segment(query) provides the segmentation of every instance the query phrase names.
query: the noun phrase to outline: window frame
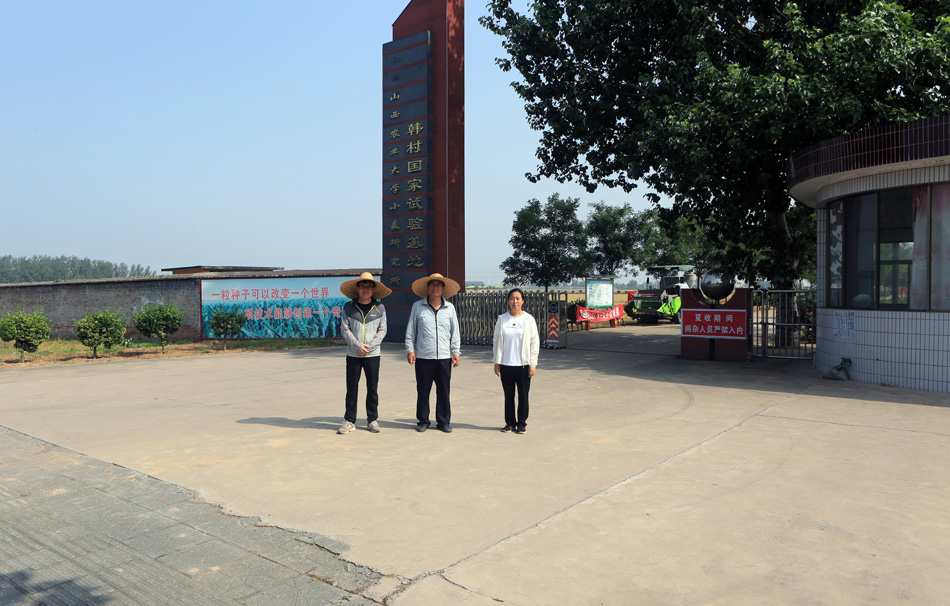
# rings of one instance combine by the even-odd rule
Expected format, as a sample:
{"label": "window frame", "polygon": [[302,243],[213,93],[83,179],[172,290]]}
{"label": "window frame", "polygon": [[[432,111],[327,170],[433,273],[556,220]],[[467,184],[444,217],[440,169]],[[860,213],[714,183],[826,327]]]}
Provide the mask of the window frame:
{"label": "window frame", "polygon": [[[827,218],[825,226],[825,261],[823,275],[826,308],[841,309],[896,311],[933,311],[930,294],[932,257],[931,243],[932,233],[932,184],[890,188],[839,197],[826,203]],[[911,198],[911,210],[913,214],[915,195],[926,196],[926,242],[921,244],[927,248],[925,271],[917,275],[925,277],[925,284],[917,286],[926,290],[926,305],[924,309],[911,307],[915,258],[912,252],[909,260],[897,258],[882,260],[882,246],[899,242],[881,242],[881,193],[907,191]],[[856,219],[856,213],[849,213],[849,201],[858,201],[863,212],[871,212],[874,220],[872,251],[873,277],[872,304],[868,307],[855,306],[851,304],[860,294],[860,268],[849,263],[849,253],[860,255],[864,249],[859,247],[849,251],[849,241],[859,230],[849,229],[849,224]],[[891,267],[891,280],[900,282],[899,275],[902,270],[906,272],[907,294],[905,303],[882,302],[881,287],[885,267]],[[841,249],[840,289],[833,289],[832,262],[832,228],[832,213],[837,212],[836,206],[841,210],[841,238],[837,244]],[[838,305],[833,304],[835,298],[839,298]],[[911,240],[915,247],[919,244]]]}

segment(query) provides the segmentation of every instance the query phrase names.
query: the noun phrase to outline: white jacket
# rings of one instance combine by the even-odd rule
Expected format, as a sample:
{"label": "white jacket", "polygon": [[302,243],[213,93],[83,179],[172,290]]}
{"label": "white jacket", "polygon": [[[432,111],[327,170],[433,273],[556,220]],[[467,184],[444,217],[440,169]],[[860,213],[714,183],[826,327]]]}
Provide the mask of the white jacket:
{"label": "white jacket", "polygon": [[[526,312],[523,312],[525,330],[522,342],[521,361],[528,361],[527,365],[531,367],[537,367],[540,347],[540,338],[535,318]],[[507,313],[500,315],[496,322],[493,341],[493,358],[495,364],[501,364],[504,348],[504,338],[503,329],[504,319]]]}

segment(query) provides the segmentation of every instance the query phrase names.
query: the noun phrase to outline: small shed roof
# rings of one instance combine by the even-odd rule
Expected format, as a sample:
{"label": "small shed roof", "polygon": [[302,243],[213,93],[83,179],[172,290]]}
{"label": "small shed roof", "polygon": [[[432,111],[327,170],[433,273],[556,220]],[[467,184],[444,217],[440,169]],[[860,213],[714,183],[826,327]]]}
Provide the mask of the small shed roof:
{"label": "small shed roof", "polygon": [[285,269],[281,267],[238,266],[213,266],[197,265],[184,267],[166,268],[160,270],[170,272],[174,275],[183,274],[210,273],[256,272],[277,271]]}

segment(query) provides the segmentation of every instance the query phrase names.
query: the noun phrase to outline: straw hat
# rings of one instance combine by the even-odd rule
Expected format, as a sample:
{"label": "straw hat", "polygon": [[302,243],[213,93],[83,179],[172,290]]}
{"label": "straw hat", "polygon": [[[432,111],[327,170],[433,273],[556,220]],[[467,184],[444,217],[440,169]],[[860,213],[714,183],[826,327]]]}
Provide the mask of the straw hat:
{"label": "straw hat", "polygon": [[412,289],[414,293],[423,298],[428,297],[428,283],[434,280],[442,282],[445,286],[443,293],[443,297],[450,298],[456,295],[461,289],[459,283],[438,273],[434,273],[429,276],[415,280],[412,285]]}
{"label": "straw hat", "polygon": [[370,281],[374,283],[373,298],[380,299],[387,296],[393,291],[375,279],[373,275],[369,272],[362,272],[359,278],[347,281],[341,284],[340,289],[341,293],[351,299],[358,299],[359,295],[357,286],[359,282]]}

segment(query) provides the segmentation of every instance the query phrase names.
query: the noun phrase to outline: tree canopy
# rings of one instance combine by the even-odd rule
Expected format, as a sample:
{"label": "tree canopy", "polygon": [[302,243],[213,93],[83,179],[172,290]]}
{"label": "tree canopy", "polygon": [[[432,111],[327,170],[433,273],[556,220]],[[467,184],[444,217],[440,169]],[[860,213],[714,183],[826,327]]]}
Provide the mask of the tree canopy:
{"label": "tree canopy", "polygon": [[158,338],[162,346],[162,353],[164,355],[169,336],[179,330],[183,325],[185,315],[183,311],[179,310],[176,303],[169,304],[156,304],[148,305],[133,314],[133,322],[137,330],[148,338]]}
{"label": "tree canopy", "polygon": [[482,24],[501,37],[509,57],[497,60],[503,71],[516,70],[523,78],[512,85],[525,102],[529,124],[541,132],[538,169],[527,177],[578,181],[592,192],[600,185],[631,190],[640,180],[653,190],[648,195],[659,207],[662,195],[671,199],[673,220],[682,216],[699,224],[720,251],[726,268],[749,281],[762,277],[784,286],[802,274],[803,252],[814,248],[814,212],[792,202],[785,189],[786,161],[792,153],[818,141],[880,125],[950,113],[950,18],[946,14],[946,0],[903,0],[899,2],[856,0],[729,0],[712,4],[695,0],[532,0],[530,16],[515,11],[510,0],[491,0]]}
{"label": "tree canopy", "polygon": [[[673,265],[692,265],[699,272],[722,265],[722,260],[702,228],[684,217],[678,218],[668,224],[656,209],[647,209],[633,215],[632,232],[636,234],[635,244],[630,254],[630,263],[636,268],[646,270],[650,267]],[[632,275],[638,275],[635,270]]]}
{"label": "tree canopy", "polygon": [[42,312],[38,311],[28,313],[20,310],[16,310],[0,316],[0,341],[14,341],[14,348],[21,352],[21,362],[25,360],[25,353],[35,353],[41,343],[49,339],[51,335],[51,324]]}
{"label": "tree canopy", "polygon": [[635,222],[635,214],[628,203],[621,206],[612,206],[602,202],[590,203],[591,210],[586,223],[589,257],[594,275],[615,275],[626,272],[630,267],[631,255],[638,239]]}
{"label": "tree canopy", "polygon": [[55,281],[146,276],[155,276],[156,272],[147,267],[136,264],[129,266],[124,263],[115,264],[111,262],[73,256],[63,256],[55,257],[49,256],[17,257],[6,255],[0,257],[0,283],[50,282]]}
{"label": "tree canopy", "polygon": [[585,225],[588,237],[588,257],[594,274],[611,275],[629,273],[635,276],[648,267],[666,265],[694,265],[697,270],[708,269],[721,265],[720,256],[702,229],[692,221],[683,217],[665,217],[656,209],[635,211],[626,203],[622,206],[612,206],[602,202],[589,203],[592,209]]}
{"label": "tree canopy", "polygon": [[516,217],[512,225],[512,236],[509,242],[514,252],[501,263],[500,267],[506,274],[504,285],[531,284],[542,286],[547,290],[553,285],[565,282],[588,273],[587,258],[587,235],[583,224],[575,215],[581,201],[576,198],[561,199],[558,194],[552,194],[543,206],[539,200],[533,199],[523,208],[515,213]]}
{"label": "tree canopy", "polygon": [[121,314],[108,308],[88,315],[76,322],[76,336],[82,344],[93,349],[92,358],[98,358],[98,347],[111,348],[121,343],[125,337],[126,331],[126,323]]}

